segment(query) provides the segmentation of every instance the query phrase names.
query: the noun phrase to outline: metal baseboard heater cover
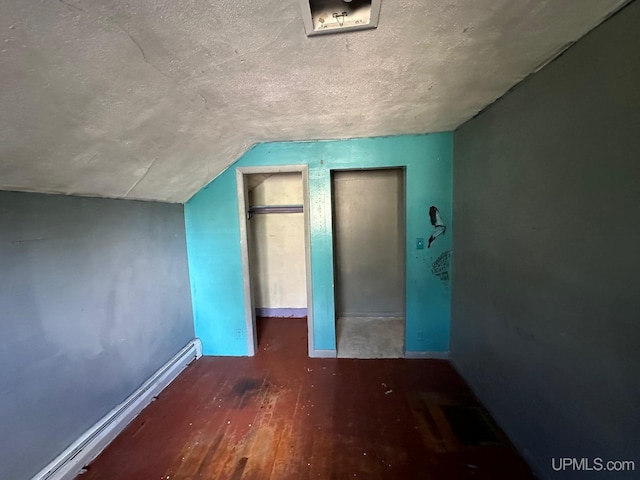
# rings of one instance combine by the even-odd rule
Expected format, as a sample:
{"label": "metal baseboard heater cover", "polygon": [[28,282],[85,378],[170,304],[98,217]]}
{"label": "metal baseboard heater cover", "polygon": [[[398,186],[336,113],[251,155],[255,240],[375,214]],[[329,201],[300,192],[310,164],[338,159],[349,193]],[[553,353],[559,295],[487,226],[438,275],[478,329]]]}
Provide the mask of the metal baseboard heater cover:
{"label": "metal baseboard heater cover", "polygon": [[83,467],[91,462],[165,387],[175,379],[182,370],[194,360],[202,357],[202,345],[200,340],[196,338],[190,342],[158,370],[141,386],[124,401],[101,419],[83,434],[64,451],[34,476],[31,480],[72,480],[78,475]]}

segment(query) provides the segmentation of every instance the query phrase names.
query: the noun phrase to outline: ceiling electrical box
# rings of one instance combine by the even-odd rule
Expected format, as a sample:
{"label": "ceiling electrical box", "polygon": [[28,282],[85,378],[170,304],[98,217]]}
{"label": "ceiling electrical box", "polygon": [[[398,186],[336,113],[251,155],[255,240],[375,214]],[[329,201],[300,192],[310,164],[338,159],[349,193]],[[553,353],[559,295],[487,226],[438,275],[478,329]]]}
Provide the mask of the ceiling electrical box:
{"label": "ceiling electrical box", "polygon": [[300,0],[304,24],[307,36],[376,28],[378,23],[381,0]]}

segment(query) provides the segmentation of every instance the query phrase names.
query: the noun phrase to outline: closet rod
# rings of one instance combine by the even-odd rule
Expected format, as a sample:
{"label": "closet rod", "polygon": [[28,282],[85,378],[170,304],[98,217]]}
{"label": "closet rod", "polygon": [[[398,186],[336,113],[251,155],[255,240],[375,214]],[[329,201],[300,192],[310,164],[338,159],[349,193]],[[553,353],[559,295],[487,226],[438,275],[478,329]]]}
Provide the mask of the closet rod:
{"label": "closet rod", "polygon": [[249,207],[248,213],[250,219],[253,214],[262,214],[285,213],[303,213],[303,205],[270,205],[268,206],[253,206]]}

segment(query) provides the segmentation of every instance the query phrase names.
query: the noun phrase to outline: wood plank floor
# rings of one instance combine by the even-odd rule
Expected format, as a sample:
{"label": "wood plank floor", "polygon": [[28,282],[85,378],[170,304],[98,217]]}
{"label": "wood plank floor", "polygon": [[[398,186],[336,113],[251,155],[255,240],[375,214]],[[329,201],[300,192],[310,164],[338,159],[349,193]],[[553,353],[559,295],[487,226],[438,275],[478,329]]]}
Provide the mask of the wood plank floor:
{"label": "wood plank floor", "polygon": [[297,319],[259,319],[259,353],[251,358],[204,357],[194,362],[142,412],[78,479],[156,479],[258,479],[467,479],[516,480],[533,478],[528,468],[474,398],[462,380],[447,361],[390,359],[372,360],[342,359],[312,359],[307,357],[306,321]]}

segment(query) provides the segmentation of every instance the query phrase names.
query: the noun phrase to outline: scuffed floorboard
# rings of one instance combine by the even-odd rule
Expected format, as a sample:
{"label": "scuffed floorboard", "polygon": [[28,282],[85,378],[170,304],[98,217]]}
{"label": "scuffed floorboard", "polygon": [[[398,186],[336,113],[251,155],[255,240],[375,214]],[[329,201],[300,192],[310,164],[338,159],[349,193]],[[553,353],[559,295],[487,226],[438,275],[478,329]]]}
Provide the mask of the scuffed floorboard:
{"label": "scuffed floorboard", "polygon": [[465,405],[478,409],[479,415],[486,415],[449,363],[441,360],[374,359],[312,359],[307,357],[306,322],[299,319],[261,319],[259,323],[259,352],[252,358],[206,357],[192,363],[77,479],[146,479],[185,480],[208,479],[427,479],[444,480],[467,479],[516,480],[534,477],[501,432],[496,432],[500,442],[471,445],[459,441],[442,412],[452,405]]}

